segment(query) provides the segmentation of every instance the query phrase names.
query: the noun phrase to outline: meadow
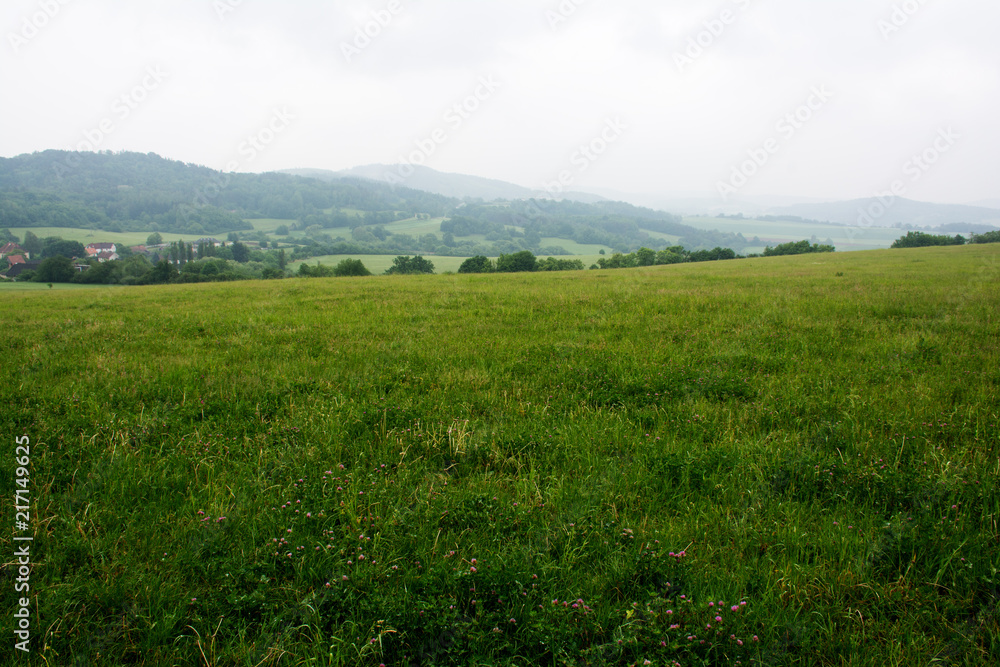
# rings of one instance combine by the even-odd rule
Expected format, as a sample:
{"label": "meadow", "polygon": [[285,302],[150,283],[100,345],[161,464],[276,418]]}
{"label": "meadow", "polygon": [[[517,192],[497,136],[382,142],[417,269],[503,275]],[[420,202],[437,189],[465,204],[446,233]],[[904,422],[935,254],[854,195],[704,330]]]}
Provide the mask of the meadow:
{"label": "meadow", "polygon": [[[617,270],[540,274],[401,276],[0,293],[4,356],[0,428],[10,453],[0,471],[4,516],[13,516],[14,438],[31,437],[32,654],[1,650],[8,664],[69,665],[847,665],[994,665],[1000,661],[1000,245],[780,257]],[[6,643],[17,599],[8,555],[0,604]]]}

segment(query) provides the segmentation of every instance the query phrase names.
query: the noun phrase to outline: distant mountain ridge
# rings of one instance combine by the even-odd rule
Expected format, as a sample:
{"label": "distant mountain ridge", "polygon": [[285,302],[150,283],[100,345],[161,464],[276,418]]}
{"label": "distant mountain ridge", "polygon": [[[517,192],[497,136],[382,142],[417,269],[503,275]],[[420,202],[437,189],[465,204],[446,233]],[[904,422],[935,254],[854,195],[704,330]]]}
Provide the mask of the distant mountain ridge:
{"label": "distant mountain ridge", "polygon": [[[346,178],[361,178],[383,183],[398,184],[410,188],[457,199],[481,199],[486,202],[498,200],[521,200],[535,198],[548,198],[547,193],[500,180],[470,175],[442,172],[425,166],[411,165],[394,165],[372,164],[339,171],[316,169],[288,169],[279,171],[282,173],[330,181]],[[605,197],[595,194],[579,192],[560,193],[560,198],[585,203],[606,201]]]}
{"label": "distant mountain ridge", "polygon": [[773,208],[771,212],[777,215],[788,215],[849,226],[868,226],[891,227],[897,224],[919,227],[939,227],[947,225],[950,229],[962,224],[969,225],[969,231],[984,228],[1000,228],[1000,210],[993,208],[948,204],[939,204],[899,198],[881,200],[877,198],[869,198],[846,201],[822,203],[805,203]]}
{"label": "distant mountain ridge", "polygon": [[[918,227],[968,226],[968,230],[977,232],[1000,227],[1000,200],[985,200],[976,205],[941,204],[896,198],[888,206],[875,198],[824,202],[816,199],[784,197],[753,197],[725,204],[710,197],[677,194],[624,192],[599,188],[592,192],[563,192],[559,198],[582,203],[621,201],[637,206],[686,215],[710,215],[742,213],[751,217],[766,215],[799,217],[805,221],[827,222],[848,226],[892,227],[896,225]],[[394,184],[459,200],[480,199],[486,202],[524,200],[534,198],[548,198],[547,193],[500,180],[463,174],[442,172],[425,166],[372,164],[339,171],[319,169],[288,169],[278,172],[332,182],[344,179],[359,178],[385,184]]]}

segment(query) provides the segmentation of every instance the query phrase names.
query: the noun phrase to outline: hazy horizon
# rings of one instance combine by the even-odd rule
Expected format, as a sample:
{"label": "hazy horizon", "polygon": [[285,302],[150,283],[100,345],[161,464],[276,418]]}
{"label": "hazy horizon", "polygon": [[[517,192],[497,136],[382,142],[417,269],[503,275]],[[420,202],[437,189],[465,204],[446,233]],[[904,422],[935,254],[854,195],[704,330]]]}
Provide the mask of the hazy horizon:
{"label": "hazy horizon", "polygon": [[3,22],[0,82],[16,102],[0,108],[5,128],[0,154],[7,157],[49,149],[139,151],[228,171],[260,172],[299,168],[342,170],[370,164],[420,163],[439,171],[482,176],[548,192],[605,190],[726,200],[760,197],[829,201],[863,199],[895,188],[898,196],[919,201],[967,204],[1000,200],[993,155],[1000,139],[994,116],[1000,105],[1000,46],[990,34],[1000,7],[985,0],[842,2],[833,7],[750,0],[723,0],[711,6],[688,2],[665,8],[650,0],[492,1],[462,4],[431,0],[322,3],[309,0],[281,7],[243,0],[113,3],[108,0],[15,0]]}

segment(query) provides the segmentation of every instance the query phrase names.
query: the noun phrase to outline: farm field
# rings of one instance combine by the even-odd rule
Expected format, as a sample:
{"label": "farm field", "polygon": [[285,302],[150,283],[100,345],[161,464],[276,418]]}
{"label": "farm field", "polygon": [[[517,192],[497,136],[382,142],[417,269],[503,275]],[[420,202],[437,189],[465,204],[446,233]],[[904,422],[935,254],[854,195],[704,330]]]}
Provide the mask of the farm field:
{"label": "farm field", "polygon": [[[39,227],[13,228],[9,230],[19,238],[23,238],[25,233],[30,231],[40,238],[53,237],[60,237],[66,240],[77,241],[85,245],[92,243],[112,243],[133,246],[145,244],[150,232],[111,232],[99,230],[57,227]],[[182,240],[189,242],[196,241],[199,235],[184,234],[161,233],[164,242],[169,243]],[[225,241],[225,233],[221,238]]]}
{"label": "farm field", "polygon": [[[5,354],[0,424],[10,455],[0,470],[5,516],[13,516],[15,437],[30,437],[32,656],[18,664],[257,665],[995,665],[1000,654],[1000,245],[984,245],[769,258],[604,271],[287,280],[70,291],[0,292]],[[12,611],[18,594],[6,584],[0,602]]]}

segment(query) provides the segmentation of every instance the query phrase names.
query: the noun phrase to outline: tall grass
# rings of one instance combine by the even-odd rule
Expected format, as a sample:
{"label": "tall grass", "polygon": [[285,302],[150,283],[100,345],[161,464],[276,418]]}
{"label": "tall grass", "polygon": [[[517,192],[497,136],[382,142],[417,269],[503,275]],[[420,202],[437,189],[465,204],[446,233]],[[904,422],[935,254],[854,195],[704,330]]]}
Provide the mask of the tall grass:
{"label": "tall grass", "polygon": [[[34,657],[39,664],[344,665],[747,665],[995,664],[1000,653],[1000,539],[999,250],[985,245],[541,275],[388,277],[3,294],[3,433],[31,435],[36,539]],[[13,465],[2,467],[3,489],[13,488]],[[15,607],[12,585],[3,587],[4,609]]]}

